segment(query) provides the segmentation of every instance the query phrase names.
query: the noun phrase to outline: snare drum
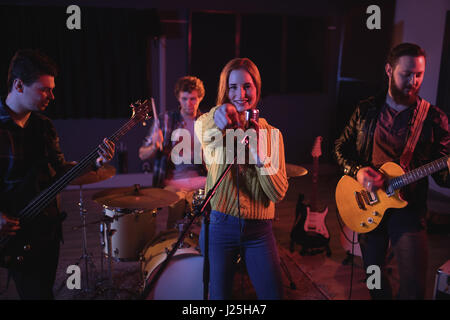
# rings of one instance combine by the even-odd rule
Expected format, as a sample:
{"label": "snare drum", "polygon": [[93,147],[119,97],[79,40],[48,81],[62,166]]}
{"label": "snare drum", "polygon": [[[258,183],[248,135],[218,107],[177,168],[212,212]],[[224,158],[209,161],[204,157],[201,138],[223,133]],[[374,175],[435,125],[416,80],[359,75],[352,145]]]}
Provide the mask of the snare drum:
{"label": "snare drum", "polygon": [[[174,255],[147,297],[146,300],[203,300],[203,258],[200,254],[198,247],[198,239],[186,237],[183,242],[182,246],[178,248]],[[141,269],[145,283],[145,288],[149,285],[159,266],[163,263],[167,256],[167,254],[178,240],[178,233],[174,230],[162,233],[146,247],[141,256]]]}
{"label": "snare drum", "polygon": [[[112,233],[111,240],[111,249],[112,257],[121,261],[138,261],[140,253],[145,246],[154,236],[156,232],[156,210],[141,210],[118,208],[110,208],[104,205],[104,215],[108,217],[112,218],[111,229]],[[102,241],[105,255],[109,254],[108,240],[106,234],[106,224],[104,221],[102,227],[104,231],[102,234]]]}

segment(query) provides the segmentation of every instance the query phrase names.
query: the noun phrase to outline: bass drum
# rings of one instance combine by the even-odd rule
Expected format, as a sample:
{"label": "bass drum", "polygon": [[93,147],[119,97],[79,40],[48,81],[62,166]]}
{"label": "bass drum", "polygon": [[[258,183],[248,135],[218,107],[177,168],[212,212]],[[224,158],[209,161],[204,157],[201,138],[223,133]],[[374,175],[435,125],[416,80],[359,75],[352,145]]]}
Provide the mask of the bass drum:
{"label": "bass drum", "polygon": [[[146,298],[148,300],[203,300],[203,266],[204,260],[200,253],[198,246],[198,238],[194,235],[194,239],[186,237],[159,278]],[[178,232],[175,230],[170,230],[159,235],[145,248],[141,256],[141,270],[145,284],[146,290],[159,267],[167,257],[167,254],[178,240]]]}

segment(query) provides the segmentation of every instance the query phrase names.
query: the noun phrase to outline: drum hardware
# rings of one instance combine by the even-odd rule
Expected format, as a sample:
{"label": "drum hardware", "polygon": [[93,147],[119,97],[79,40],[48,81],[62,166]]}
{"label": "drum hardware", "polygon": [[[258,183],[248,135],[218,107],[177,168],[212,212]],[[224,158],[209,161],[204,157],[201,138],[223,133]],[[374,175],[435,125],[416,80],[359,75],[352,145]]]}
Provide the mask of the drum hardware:
{"label": "drum hardware", "polygon": [[103,206],[105,215],[109,216],[113,218],[112,227],[116,232],[112,237],[112,249],[113,257],[122,261],[138,261],[140,252],[151,239],[156,231],[156,223],[155,218],[157,214],[157,208],[166,207],[178,201],[179,197],[176,193],[166,190],[158,188],[142,188],[137,184],[131,187],[119,188],[104,190],[95,194],[92,199]]}
{"label": "drum hardware", "polygon": [[114,259],[120,261],[139,261],[139,254],[145,246],[153,237],[156,231],[156,219],[157,209],[149,210],[138,210],[122,208],[109,208],[108,206],[104,206],[104,215],[110,219],[112,233],[110,233],[112,250],[109,253],[109,249],[106,239],[106,234],[101,234],[105,239],[101,242],[107,245],[103,249],[104,254],[110,255],[111,253]]}
{"label": "drum hardware", "polygon": [[[114,283],[113,274],[113,264],[112,239],[113,235],[118,231],[111,228],[112,222],[127,214],[122,214],[124,215],[114,217],[110,217],[106,215],[104,217],[101,221],[101,225],[105,226],[107,228],[103,227],[105,234],[101,236],[103,248],[102,249],[101,259],[102,263],[102,275],[103,273],[103,261],[105,245],[107,249],[107,255],[106,253],[108,267],[107,272],[107,283],[98,286],[97,289],[104,295],[106,291],[106,296],[110,299],[116,298],[121,291],[123,291],[135,297],[138,293],[134,292],[121,288],[117,288]],[[104,240],[106,236],[106,241]]]}
{"label": "drum hardware", "polygon": [[88,212],[84,206],[83,193],[83,185],[88,184],[99,182],[110,178],[115,175],[115,169],[112,165],[106,164],[94,171],[89,171],[73,180],[69,185],[79,186],[80,198],[78,205],[79,206],[81,222],[82,222],[81,226],[72,228],[75,230],[82,229],[82,254],[76,263],[76,266],[80,264],[84,261],[86,285],[83,291],[86,292],[92,291],[89,286],[89,274],[93,274],[89,272],[89,265],[93,271],[96,268],[91,255],[87,251],[86,217]]}
{"label": "drum hardware", "polygon": [[[111,239],[112,237],[115,232],[115,230],[111,229],[111,225],[112,221],[111,217],[105,216],[103,220],[103,221],[106,225],[106,235],[107,241],[104,243],[107,245],[108,251],[108,256],[107,254],[108,262],[108,272],[107,272],[109,283],[109,287],[111,288],[113,287],[112,268],[112,255],[111,248],[112,250]],[[102,256],[103,258],[103,253]]]}
{"label": "drum hardware", "polygon": [[[82,228],[86,229],[86,226],[100,223],[101,246],[102,250],[100,257],[101,257],[100,262],[100,279],[97,280],[95,291],[99,291],[103,292],[108,291],[113,289],[112,272],[112,268],[111,253],[108,254],[108,267],[107,278],[109,283],[106,286],[102,284],[104,279],[103,280],[104,267],[103,260],[103,256],[104,248],[111,248],[110,239],[116,230],[111,229],[111,223],[113,219],[107,216],[99,220],[91,222],[87,224],[85,222],[83,225],[74,227],[71,229],[76,230]],[[91,292],[94,290],[84,290]],[[89,259],[92,260],[89,255]],[[88,276],[86,273],[86,277]]]}
{"label": "drum hardware", "polygon": [[84,205],[82,189],[82,184],[80,184],[80,199],[78,204],[80,211],[80,216],[82,223],[80,227],[74,227],[73,230],[82,229],[82,254],[78,260],[75,264],[80,265],[82,261],[84,261],[86,286],[83,290],[84,292],[88,292],[92,291],[89,284],[89,274],[93,274],[89,270],[89,265],[91,268],[91,270],[95,270],[96,268],[91,255],[88,253],[87,248],[86,220],[86,216],[88,212]]}
{"label": "drum hardware", "polygon": [[93,200],[102,205],[111,208],[119,208],[136,209],[140,210],[144,209],[148,210],[152,210],[156,208],[160,208],[169,206],[179,200],[178,194],[161,188],[149,188],[147,187],[143,188],[137,184],[132,187],[116,188],[102,191],[97,193],[93,196]]}
{"label": "drum hardware", "polygon": [[[100,279],[97,279],[95,290],[89,290],[92,294],[93,291],[94,297],[99,295],[103,297],[106,295],[109,299],[114,299],[121,292],[126,292],[127,296],[138,297],[143,289],[139,288],[137,292],[128,290],[121,288],[116,288],[114,281],[113,259],[121,261],[113,258],[121,253],[117,247],[113,252],[113,243],[112,239],[119,230],[112,228],[112,224],[126,217],[136,213],[137,214],[145,213],[145,210],[127,210],[119,214],[115,214],[112,216],[104,215],[103,218],[89,223],[84,223],[84,225],[73,227],[73,231],[91,225],[100,224],[101,248],[101,264]],[[103,278],[104,270],[104,258],[107,258],[107,271],[106,278]]]}

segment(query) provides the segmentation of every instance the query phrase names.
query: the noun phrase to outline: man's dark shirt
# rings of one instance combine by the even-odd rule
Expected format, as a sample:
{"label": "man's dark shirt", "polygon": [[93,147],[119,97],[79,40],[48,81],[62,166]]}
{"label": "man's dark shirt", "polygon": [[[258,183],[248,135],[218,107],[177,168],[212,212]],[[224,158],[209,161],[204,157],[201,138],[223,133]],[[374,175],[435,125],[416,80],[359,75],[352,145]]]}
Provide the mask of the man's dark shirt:
{"label": "man's dark shirt", "polygon": [[[24,128],[17,125],[9,115],[4,99],[0,100],[0,174],[1,178],[0,185],[0,211],[13,217],[37,195],[49,186],[56,173],[61,174],[71,166],[65,160],[60,148],[58,135],[50,119],[38,113],[32,112]],[[48,215],[53,216],[57,214],[56,205],[54,201],[44,212]]]}
{"label": "man's dark shirt", "polygon": [[413,112],[413,108],[408,108],[402,111],[398,111],[391,107],[386,102],[380,112],[374,134],[372,163],[377,169],[385,163],[389,161],[399,163],[399,161],[404,149],[409,129],[408,125]]}

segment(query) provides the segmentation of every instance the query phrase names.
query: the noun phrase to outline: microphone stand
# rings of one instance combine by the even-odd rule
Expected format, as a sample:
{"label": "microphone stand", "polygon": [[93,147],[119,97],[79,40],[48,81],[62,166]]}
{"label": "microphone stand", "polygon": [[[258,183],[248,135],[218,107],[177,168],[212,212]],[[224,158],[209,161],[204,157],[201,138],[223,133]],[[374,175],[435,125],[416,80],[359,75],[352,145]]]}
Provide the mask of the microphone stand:
{"label": "microphone stand", "polygon": [[203,278],[204,284],[203,297],[206,301],[208,297],[209,279],[209,228],[209,214],[204,212],[206,209],[212,198],[215,194],[218,188],[223,181],[225,176],[230,170],[237,158],[237,154],[236,154],[232,163],[228,164],[226,168],[218,179],[213,187],[208,192],[205,198],[200,206],[194,208],[194,214],[189,222],[184,228],[173,248],[168,252],[166,258],[161,264],[158,270],[149,283],[144,289],[141,298],[145,299],[152,290],[171,260],[174,255],[183,241],[188,231],[196,218],[204,214],[205,232],[205,244],[204,263]]}
{"label": "microphone stand", "polygon": [[[225,176],[230,170],[232,166],[235,162],[238,156],[236,151],[234,159],[231,163],[229,163],[216,182],[214,186],[210,189],[202,203],[202,204],[194,209],[194,215],[185,227],[172,249],[168,252],[165,260],[163,261],[158,270],[149,283],[144,289],[141,296],[144,300],[152,290],[166,268],[171,259],[174,255],[183,241],[188,231],[196,218],[204,214],[205,211],[212,198],[215,194],[218,188],[223,181]],[[206,212],[204,223],[205,223],[204,234],[205,245],[203,277],[204,285],[203,296],[206,301],[208,297],[209,281],[209,216]],[[247,123],[251,119],[256,121],[259,117],[259,109],[246,110],[246,119]],[[249,142],[249,137],[245,136],[241,143],[247,145]],[[257,164],[259,160],[257,156]]]}

